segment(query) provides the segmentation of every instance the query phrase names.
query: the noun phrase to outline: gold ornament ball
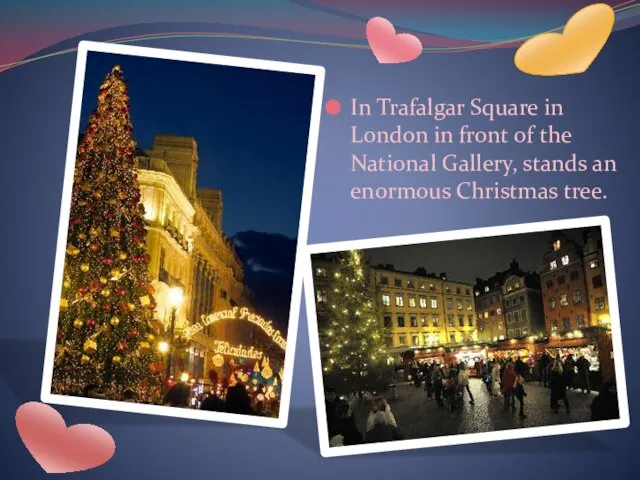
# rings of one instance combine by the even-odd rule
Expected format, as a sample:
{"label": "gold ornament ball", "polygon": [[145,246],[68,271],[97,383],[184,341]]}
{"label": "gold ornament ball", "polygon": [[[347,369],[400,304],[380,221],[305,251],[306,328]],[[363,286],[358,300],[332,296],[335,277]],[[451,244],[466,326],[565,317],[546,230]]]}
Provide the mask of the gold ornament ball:
{"label": "gold ornament ball", "polygon": [[141,352],[142,352],[146,351],[150,349],[150,344],[147,342],[140,342],[139,344],[139,348]]}
{"label": "gold ornament ball", "polygon": [[81,363],[84,364],[86,364],[90,361],[90,357],[86,355],[82,355],[81,359]]}
{"label": "gold ornament ball", "polygon": [[112,358],[112,362],[115,364],[120,364],[121,362],[121,357],[117,355]]}
{"label": "gold ornament ball", "polygon": [[119,259],[122,260],[126,260],[127,256],[127,253],[125,252],[120,252],[119,255]]}
{"label": "gold ornament ball", "polygon": [[110,324],[115,327],[120,323],[120,319],[116,316],[115,316],[110,319]]}
{"label": "gold ornament ball", "polygon": [[106,277],[100,277],[100,283],[105,284],[109,281],[108,280]]}
{"label": "gold ornament ball", "polygon": [[118,277],[120,274],[120,270],[116,268],[115,268],[113,269],[112,269],[110,273],[111,273],[112,277]]}
{"label": "gold ornament ball", "polygon": [[65,288],[69,288],[71,284],[70,281],[66,280],[63,283],[63,287]]}
{"label": "gold ornament ball", "polygon": [[273,376],[273,372],[271,368],[268,366],[264,368],[263,369],[261,373],[264,378],[267,379],[271,378]]}
{"label": "gold ornament ball", "polygon": [[120,236],[120,233],[118,229],[112,228],[111,228],[109,232],[112,237],[117,238]]}
{"label": "gold ornament ball", "polygon": [[148,334],[147,337],[148,342],[152,343],[155,339],[155,336],[152,334]]}
{"label": "gold ornament ball", "polygon": [[110,295],[110,290],[107,288],[106,288],[101,291],[101,295],[105,297],[109,297]]}
{"label": "gold ornament ball", "polygon": [[78,319],[77,319],[73,322],[73,326],[78,329],[82,327],[84,324],[82,320]]}
{"label": "gold ornament ball", "polygon": [[89,271],[89,264],[85,263],[82,263],[80,266],[81,271],[86,273],[87,272]]}

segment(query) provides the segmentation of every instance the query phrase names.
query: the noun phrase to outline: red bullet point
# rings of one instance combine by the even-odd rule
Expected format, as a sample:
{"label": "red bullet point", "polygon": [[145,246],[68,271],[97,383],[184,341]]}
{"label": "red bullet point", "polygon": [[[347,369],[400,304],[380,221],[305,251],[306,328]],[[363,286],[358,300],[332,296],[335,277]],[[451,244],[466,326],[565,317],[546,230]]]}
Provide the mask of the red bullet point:
{"label": "red bullet point", "polygon": [[325,107],[326,112],[330,115],[336,115],[340,113],[341,109],[341,105],[339,101],[335,99],[331,99],[326,102]]}

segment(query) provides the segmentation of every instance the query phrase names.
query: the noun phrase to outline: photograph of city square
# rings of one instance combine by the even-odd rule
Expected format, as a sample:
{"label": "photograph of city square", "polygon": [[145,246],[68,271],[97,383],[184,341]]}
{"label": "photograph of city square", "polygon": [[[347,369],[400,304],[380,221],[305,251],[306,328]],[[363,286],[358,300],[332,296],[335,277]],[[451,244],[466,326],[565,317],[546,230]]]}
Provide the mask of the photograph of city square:
{"label": "photograph of city square", "polygon": [[[616,373],[612,331],[611,278],[607,278],[601,226],[587,227],[325,253],[311,253],[311,266],[324,398],[317,397],[319,414],[324,400],[328,446],[330,451],[356,445],[515,430],[544,426],[563,426],[621,418]],[[361,453],[376,451],[373,445]]]}
{"label": "photograph of city square", "polygon": [[306,74],[94,51],[88,51],[74,168],[60,294],[55,298],[55,351],[42,388],[56,396],[157,406],[203,411],[203,418],[218,419],[212,412],[279,419],[283,386],[288,384],[285,369],[293,282],[315,77]]}

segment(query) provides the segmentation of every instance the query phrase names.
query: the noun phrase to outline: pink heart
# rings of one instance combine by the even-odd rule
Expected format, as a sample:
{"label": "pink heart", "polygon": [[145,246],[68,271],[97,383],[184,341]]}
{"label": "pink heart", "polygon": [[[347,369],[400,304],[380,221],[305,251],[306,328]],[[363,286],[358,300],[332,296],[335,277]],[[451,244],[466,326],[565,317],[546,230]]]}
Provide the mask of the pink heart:
{"label": "pink heart", "polygon": [[115,443],[111,435],[102,428],[89,424],[78,424],[67,428],[64,418],[53,408],[45,404],[37,402],[29,402],[20,406],[16,413],[16,427],[21,438],[26,447],[39,465],[48,473],[67,473],[88,470],[99,466],[107,462],[115,454]]}
{"label": "pink heart", "polygon": [[367,22],[366,29],[366,35],[370,46],[375,56],[379,63],[400,63],[409,62],[417,58],[422,53],[423,47],[421,42],[415,35],[409,34],[397,34],[393,24],[383,17],[374,17]]}

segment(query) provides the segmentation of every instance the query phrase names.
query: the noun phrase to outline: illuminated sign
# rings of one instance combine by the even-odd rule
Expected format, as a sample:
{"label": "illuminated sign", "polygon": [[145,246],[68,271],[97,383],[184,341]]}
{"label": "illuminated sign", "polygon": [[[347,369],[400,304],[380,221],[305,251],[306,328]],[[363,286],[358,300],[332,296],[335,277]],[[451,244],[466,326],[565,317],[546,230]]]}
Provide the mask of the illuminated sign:
{"label": "illuminated sign", "polygon": [[202,315],[200,321],[186,328],[185,335],[188,338],[201,331],[206,327],[222,320],[231,319],[245,320],[257,326],[277,345],[284,350],[286,350],[286,340],[278,329],[273,325],[271,320],[267,320],[263,317],[257,314],[252,312],[246,307],[236,307],[212,313],[208,315]]}
{"label": "illuminated sign", "polygon": [[237,357],[259,360],[263,357],[264,353],[252,346],[232,345],[228,342],[224,341],[215,341],[214,352],[215,354],[226,355]]}

